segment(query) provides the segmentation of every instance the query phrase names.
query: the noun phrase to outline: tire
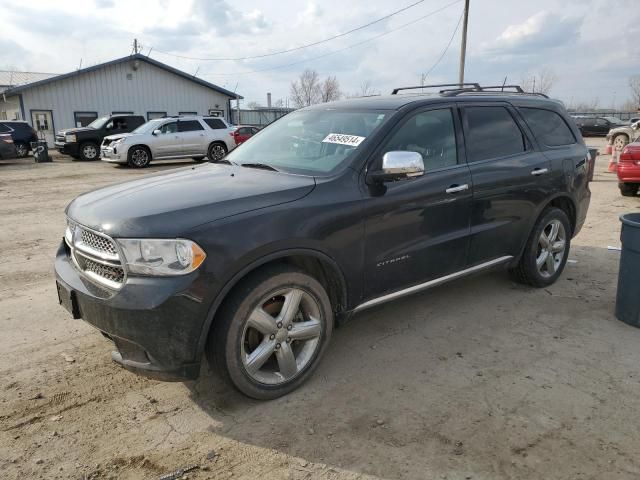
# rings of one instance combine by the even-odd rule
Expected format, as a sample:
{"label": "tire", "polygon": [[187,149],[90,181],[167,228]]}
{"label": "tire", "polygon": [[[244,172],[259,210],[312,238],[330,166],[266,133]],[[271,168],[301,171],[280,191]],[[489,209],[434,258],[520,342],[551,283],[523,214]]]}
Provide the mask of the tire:
{"label": "tire", "polygon": [[28,156],[29,151],[29,147],[26,143],[22,142],[17,142],[13,145],[15,145],[17,158],[23,158]]}
{"label": "tire", "polygon": [[629,183],[620,183],[619,186],[620,191],[622,196],[631,197],[636,196],[638,192],[640,186],[639,184]]}
{"label": "tire", "polygon": [[210,161],[214,163],[218,162],[224,158],[228,152],[228,150],[225,144],[221,142],[214,142],[208,147],[207,156]]}
{"label": "tire", "polygon": [[[306,381],[318,365],[332,334],[334,320],[330,300],[322,285],[314,278],[297,269],[285,267],[272,267],[259,271],[241,282],[222,306],[209,337],[206,351],[209,363],[227,382],[244,394],[255,399],[266,400],[280,397],[296,389]],[[282,310],[285,303],[299,299],[295,314],[285,315]]]}
{"label": "tire", "polygon": [[[521,258],[517,266],[509,271],[516,281],[535,287],[540,288],[553,284],[563,271],[569,254],[572,232],[572,228],[569,219],[563,210],[553,207],[545,210],[538,219],[528,239]],[[544,231],[546,242],[541,238]],[[554,237],[549,240],[555,230],[556,233]],[[563,242],[561,250],[559,242]],[[546,249],[544,243],[548,245]]]}
{"label": "tire", "polygon": [[615,136],[614,136],[612,140],[612,144],[615,151],[621,152],[624,148],[629,142],[629,137],[625,134],[619,134]]}
{"label": "tire", "polygon": [[83,142],[79,147],[79,155],[81,160],[86,161],[91,161],[98,160],[100,155],[99,147],[96,143],[92,142]]}
{"label": "tire", "polygon": [[143,146],[135,146],[130,148],[128,152],[128,165],[133,168],[144,168],[148,167],[152,159],[151,153],[147,147]]}

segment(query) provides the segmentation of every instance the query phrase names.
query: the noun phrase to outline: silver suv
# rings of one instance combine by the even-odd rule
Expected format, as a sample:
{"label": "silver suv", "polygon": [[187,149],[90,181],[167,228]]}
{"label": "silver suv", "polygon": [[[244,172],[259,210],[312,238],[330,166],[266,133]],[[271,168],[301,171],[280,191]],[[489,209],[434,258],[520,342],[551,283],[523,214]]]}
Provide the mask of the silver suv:
{"label": "silver suv", "polygon": [[151,161],[169,159],[192,158],[197,161],[201,161],[208,157],[211,161],[216,162],[220,160],[231,150],[236,146],[232,127],[219,117],[186,116],[180,116],[150,120],[130,133],[111,135],[104,138],[101,147],[101,160],[114,163],[127,164],[132,167],[141,168],[148,166]]}

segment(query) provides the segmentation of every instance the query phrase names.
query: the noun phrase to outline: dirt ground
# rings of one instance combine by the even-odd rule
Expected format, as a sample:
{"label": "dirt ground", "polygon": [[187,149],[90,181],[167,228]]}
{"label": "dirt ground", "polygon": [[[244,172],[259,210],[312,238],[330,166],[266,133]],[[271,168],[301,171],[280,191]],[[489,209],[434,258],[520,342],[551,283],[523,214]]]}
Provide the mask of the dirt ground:
{"label": "dirt ground", "polygon": [[[203,366],[204,377],[193,383],[162,383],[141,378],[118,367],[110,359],[111,343],[82,321],[73,321],[57,302],[52,266],[54,254],[64,229],[64,206],[80,192],[179,165],[165,165],[140,172],[100,163],[81,163],[59,158],[52,164],[35,164],[30,161],[0,161],[0,469],[5,479],[158,478],[179,468],[197,466],[185,478],[339,479],[372,478],[432,479],[637,479],[640,475],[637,447],[640,441],[640,330],[617,321],[613,315],[619,255],[606,247],[619,245],[619,214],[640,209],[640,198],[621,198],[614,175],[604,172],[609,157],[599,156],[587,224],[572,245],[569,264],[558,283],[546,289],[530,289],[512,283],[504,272],[494,272],[459,281],[361,313],[337,332],[315,376],[298,391],[274,402],[254,402],[226,388]],[[587,143],[604,145],[599,139]]]}

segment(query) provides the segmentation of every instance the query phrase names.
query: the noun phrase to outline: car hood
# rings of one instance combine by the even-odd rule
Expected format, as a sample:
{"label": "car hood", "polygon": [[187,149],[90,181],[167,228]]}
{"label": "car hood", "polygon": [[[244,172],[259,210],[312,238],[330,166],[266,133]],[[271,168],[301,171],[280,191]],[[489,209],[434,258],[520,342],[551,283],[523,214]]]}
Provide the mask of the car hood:
{"label": "car hood", "polygon": [[116,140],[123,138],[129,137],[135,135],[140,135],[138,134],[127,133],[124,133],[120,134],[115,134],[104,137],[105,140],[115,141]]}
{"label": "car hood", "polygon": [[142,237],[173,238],[187,235],[190,230],[202,224],[254,210],[294,201],[308,195],[315,187],[314,177],[309,177],[223,164],[206,164],[153,175],[140,179],[102,188],[79,196],[68,205],[66,212],[69,218],[81,224],[114,237],[129,238]]}
{"label": "car hood", "polygon": [[75,134],[85,132],[93,132],[96,130],[93,128],[83,127],[79,127],[77,128],[73,128],[61,130],[60,129],[59,134],[65,135],[66,134]]}

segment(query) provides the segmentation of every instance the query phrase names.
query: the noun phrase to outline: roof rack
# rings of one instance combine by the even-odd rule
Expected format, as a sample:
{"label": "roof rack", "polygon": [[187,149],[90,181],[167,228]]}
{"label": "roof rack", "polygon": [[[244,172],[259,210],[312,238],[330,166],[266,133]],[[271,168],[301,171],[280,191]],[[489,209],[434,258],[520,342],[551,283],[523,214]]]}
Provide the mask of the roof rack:
{"label": "roof rack", "polygon": [[[392,92],[394,95],[403,90],[410,90],[428,88],[440,88],[439,93],[444,96],[456,96],[462,94],[473,93],[498,94],[534,95],[549,98],[547,95],[537,92],[525,92],[520,85],[500,85],[482,86],[477,83],[459,83],[457,84],[444,84],[428,85],[412,87],[403,87],[395,88]],[[441,88],[443,87],[456,87],[454,88]]]}

